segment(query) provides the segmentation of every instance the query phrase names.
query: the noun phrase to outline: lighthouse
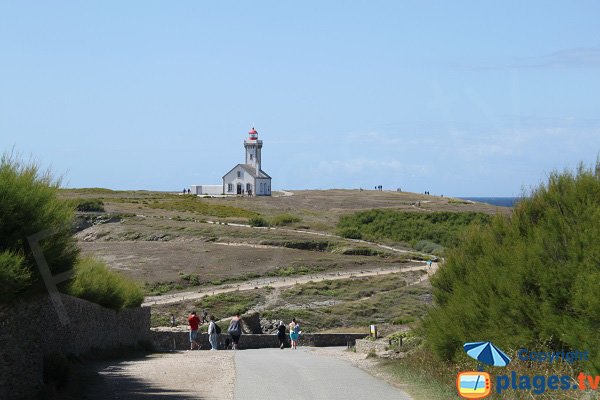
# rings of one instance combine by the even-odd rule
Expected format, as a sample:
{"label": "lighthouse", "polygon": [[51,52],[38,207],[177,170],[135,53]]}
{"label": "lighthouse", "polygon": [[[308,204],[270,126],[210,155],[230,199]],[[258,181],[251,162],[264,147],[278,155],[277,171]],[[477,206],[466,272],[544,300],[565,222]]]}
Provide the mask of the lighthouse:
{"label": "lighthouse", "polygon": [[261,153],[263,145],[263,141],[258,139],[258,132],[253,126],[248,133],[248,137],[244,140],[245,156],[245,163],[237,165],[223,176],[223,193],[232,195],[245,196],[271,196],[271,178],[267,173],[262,170],[262,160]]}
{"label": "lighthouse", "polygon": [[245,164],[250,165],[256,169],[257,175],[260,171],[261,167],[261,152],[263,144],[261,140],[258,140],[258,132],[253,128],[247,133],[249,134],[248,138],[244,141],[244,145],[246,152],[246,159]]}

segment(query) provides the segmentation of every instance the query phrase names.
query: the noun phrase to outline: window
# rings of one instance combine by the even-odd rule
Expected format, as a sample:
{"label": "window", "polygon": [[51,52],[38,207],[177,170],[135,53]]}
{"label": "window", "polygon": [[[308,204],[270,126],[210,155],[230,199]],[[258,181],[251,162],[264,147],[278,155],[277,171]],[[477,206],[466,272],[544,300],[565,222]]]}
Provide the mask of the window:
{"label": "window", "polygon": [[250,154],[250,160],[253,160],[253,154]]}
{"label": "window", "polygon": [[237,177],[240,178],[241,178],[241,171],[237,171]]}
{"label": "window", "polygon": [[233,192],[233,185],[234,184],[230,183],[228,185],[228,192]]}

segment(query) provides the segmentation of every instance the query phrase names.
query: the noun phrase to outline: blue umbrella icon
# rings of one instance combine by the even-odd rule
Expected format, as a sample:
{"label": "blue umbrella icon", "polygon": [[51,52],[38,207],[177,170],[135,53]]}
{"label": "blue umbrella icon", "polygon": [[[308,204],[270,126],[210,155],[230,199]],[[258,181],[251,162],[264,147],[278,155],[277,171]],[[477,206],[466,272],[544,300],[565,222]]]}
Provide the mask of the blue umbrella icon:
{"label": "blue umbrella icon", "polygon": [[504,352],[490,342],[472,342],[470,343],[465,343],[463,347],[465,352],[471,357],[482,363],[493,366],[498,366],[503,367],[508,365],[511,360]]}

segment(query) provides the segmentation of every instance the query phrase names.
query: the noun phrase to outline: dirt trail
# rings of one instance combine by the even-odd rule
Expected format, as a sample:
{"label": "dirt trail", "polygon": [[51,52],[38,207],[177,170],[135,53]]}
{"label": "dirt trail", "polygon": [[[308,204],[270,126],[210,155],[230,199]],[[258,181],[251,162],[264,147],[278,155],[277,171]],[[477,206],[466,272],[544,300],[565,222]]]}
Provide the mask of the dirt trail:
{"label": "dirt trail", "polygon": [[[276,278],[265,278],[246,282],[235,285],[229,285],[219,286],[195,292],[183,292],[167,295],[146,297],[142,306],[146,306],[170,304],[181,302],[189,300],[199,299],[207,295],[213,295],[238,291],[252,290],[258,288],[263,288],[269,286],[275,288],[280,288],[321,280],[334,280],[384,275],[396,273],[424,270],[430,275],[436,271],[438,267],[437,263],[433,263],[429,268],[427,264],[410,267],[382,269],[377,269],[358,272],[343,272],[320,274],[298,277]],[[426,280],[427,276],[421,279],[421,281]]]}

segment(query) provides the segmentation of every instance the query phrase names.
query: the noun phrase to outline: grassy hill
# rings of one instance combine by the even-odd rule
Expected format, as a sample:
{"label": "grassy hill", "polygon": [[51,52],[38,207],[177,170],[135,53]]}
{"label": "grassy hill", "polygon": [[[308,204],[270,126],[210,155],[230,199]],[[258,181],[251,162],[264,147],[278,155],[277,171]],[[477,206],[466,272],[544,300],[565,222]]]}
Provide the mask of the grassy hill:
{"label": "grassy hill", "polygon": [[[433,239],[429,243],[438,246],[446,241],[433,242],[439,237],[447,239],[475,216],[481,220],[497,213],[510,213],[509,209],[439,197],[408,193],[349,190],[294,191],[292,195],[250,198],[209,198],[160,192],[132,191],[114,191],[98,188],[62,190],[60,194],[79,210],[77,242],[83,254],[100,258],[113,269],[144,286],[147,294],[156,295],[180,291],[193,291],[259,279],[284,279],[307,275],[311,277],[340,272],[358,272],[368,270],[395,269],[423,264],[426,257],[413,248],[423,237]],[[168,324],[170,314],[184,315],[192,308],[208,308],[224,317],[236,310],[260,309],[267,319],[288,319],[295,315],[303,319],[307,330],[320,331],[331,329],[361,330],[370,323],[395,325],[409,323],[421,317],[430,304],[431,288],[428,283],[407,287],[404,278],[387,279],[383,277],[344,282],[304,284],[290,289],[268,293],[264,289],[210,297],[198,302],[153,307],[154,324]],[[356,240],[339,234],[346,224],[364,233],[363,238],[377,243]],[[410,220],[427,221],[432,232],[445,233],[441,236],[418,236],[423,233],[422,224],[397,223],[406,218]],[[374,214],[373,224],[365,223],[364,214]],[[377,242],[394,247],[380,247]],[[423,252],[431,249],[417,246]],[[310,312],[304,307],[313,304]]]}
{"label": "grassy hill", "polygon": [[[296,191],[289,196],[241,198],[203,198],[160,192],[134,191],[116,191],[95,188],[61,190],[61,196],[84,209],[93,206],[105,212],[79,212],[81,229],[77,235],[78,243],[84,254],[97,255],[115,269],[146,285],[150,291],[180,290],[190,286],[214,284],[277,273],[286,268],[292,271],[309,271],[356,270],[404,265],[419,255],[391,252],[368,243],[358,243],[352,239],[337,236],[340,218],[376,208],[394,212],[427,215],[438,211],[450,213],[476,212],[490,215],[509,210],[484,204],[459,202],[448,198],[409,193],[348,190]],[[371,238],[411,250],[411,240],[398,240],[392,236]],[[250,228],[245,225],[258,216],[277,229]],[[182,276],[194,276],[194,279],[182,280]]]}

